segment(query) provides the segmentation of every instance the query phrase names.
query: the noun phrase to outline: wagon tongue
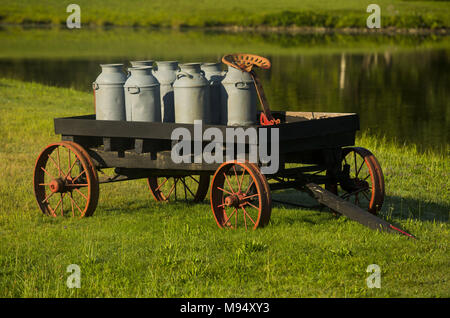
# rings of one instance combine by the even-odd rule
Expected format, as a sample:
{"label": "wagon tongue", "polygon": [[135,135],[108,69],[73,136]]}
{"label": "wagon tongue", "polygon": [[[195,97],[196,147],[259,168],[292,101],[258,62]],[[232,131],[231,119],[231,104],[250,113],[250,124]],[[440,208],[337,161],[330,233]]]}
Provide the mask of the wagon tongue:
{"label": "wagon tongue", "polygon": [[334,210],[363,225],[375,230],[379,230],[394,233],[399,233],[415,239],[414,236],[392,225],[388,222],[379,218],[365,210],[324,189],[320,186],[314,183],[309,183],[305,185],[312,193],[318,202]]}

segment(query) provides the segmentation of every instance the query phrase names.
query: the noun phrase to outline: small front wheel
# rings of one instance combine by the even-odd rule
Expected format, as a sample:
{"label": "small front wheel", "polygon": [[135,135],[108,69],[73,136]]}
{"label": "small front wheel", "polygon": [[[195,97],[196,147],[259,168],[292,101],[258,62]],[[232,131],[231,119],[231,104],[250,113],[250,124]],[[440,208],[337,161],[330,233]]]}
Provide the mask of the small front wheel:
{"label": "small front wheel", "polygon": [[229,161],[222,164],[217,170],[213,178],[210,193],[211,208],[217,224],[221,228],[226,228],[235,229],[239,227],[247,229],[254,229],[265,226],[269,223],[271,212],[271,203],[269,186],[265,177],[260,171],[258,167],[248,162]]}
{"label": "small front wheel", "polygon": [[40,209],[43,213],[54,217],[59,216],[68,216],[80,218],[86,216],[91,216],[95,210],[98,202],[99,192],[99,187],[98,176],[90,158],[86,151],[80,146],[71,142],[62,141],[48,145],[41,153],[37,159],[34,171],[34,191],[37,202]]}

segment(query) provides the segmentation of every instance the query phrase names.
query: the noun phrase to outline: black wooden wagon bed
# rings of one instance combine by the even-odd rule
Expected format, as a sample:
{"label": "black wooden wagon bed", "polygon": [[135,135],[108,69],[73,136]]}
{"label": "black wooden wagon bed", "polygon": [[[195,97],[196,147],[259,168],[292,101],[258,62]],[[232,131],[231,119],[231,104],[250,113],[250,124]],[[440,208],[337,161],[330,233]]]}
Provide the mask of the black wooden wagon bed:
{"label": "black wooden wagon bed", "polygon": [[[175,142],[170,137],[175,128],[185,128],[193,137],[193,142],[197,141],[193,124],[160,123],[95,120],[95,115],[58,118],[54,119],[55,133],[62,135],[62,141],[48,145],[37,158],[34,174],[34,191],[40,209],[46,214],[54,216],[69,215],[76,217],[90,216],[94,213],[99,197],[99,184],[104,183],[146,178],[151,193],[156,201],[182,200],[200,203],[209,194],[213,215],[219,227],[254,229],[268,225],[271,216],[272,200],[271,192],[292,189],[306,192],[336,213],[343,214],[371,228],[406,233],[375,216],[383,204],[385,190],[382,169],[374,155],[366,149],[354,146],[355,134],[359,127],[358,115],[350,113],[286,112],[273,112],[273,116],[281,122],[275,126],[249,126],[267,129],[269,142],[276,128],[279,134],[279,169],[274,173],[262,174],[261,169],[263,165],[258,157],[258,163],[232,158],[222,163],[195,163],[193,159],[187,163],[174,163],[171,157],[171,151]],[[202,130],[213,127],[226,134],[226,129],[235,127],[202,125]],[[247,155],[252,144],[245,138],[244,148]],[[227,145],[224,141],[221,145],[226,150]],[[209,142],[202,141],[202,148]],[[256,148],[262,147],[257,140]]]}

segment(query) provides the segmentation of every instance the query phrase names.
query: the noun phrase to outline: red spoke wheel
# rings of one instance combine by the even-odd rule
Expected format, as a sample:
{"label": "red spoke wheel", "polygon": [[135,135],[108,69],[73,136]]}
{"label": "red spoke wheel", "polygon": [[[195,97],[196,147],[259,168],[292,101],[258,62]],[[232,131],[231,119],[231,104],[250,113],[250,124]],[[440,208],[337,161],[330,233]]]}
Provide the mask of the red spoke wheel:
{"label": "red spoke wheel", "polygon": [[62,141],[48,145],[41,153],[37,159],[34,171],[34,192],[39,207],[43,213],[54,217],[59,216],[68,216],[80,218],[86,216],[91,216],[94,212],[98,202],[99,188],[98,177],[94,166],[91,159],[85,150],[81,146],[71,142]]}
{"label": "red spoke wheel", "polygon": [[183,201],[200,202],[204,200],[208,191],[210,179],[209,175],[189,175],[185,176],[159,177],[151,177],[147,180],[150,191],[156,201]]}
{"label": "red spoke wheel", "polygon": [[266,179],[257,166],[247,162],[229,161],[222,164],[217,170],[213,178],[210,194],[211,206],[212,211],[218,226],[222,228],[228,228],[235,229],[239,227],[247,229],[254,229],[265,226],[269,223],[271,212],[271,199],[269,187]]}
{"label": "red spoke wheel", "polygon": [[381,208],[384,200],[385,191],[384,182],[384,178],[381,167],[376,158],[368,149],[358,147],[343,148],[342,157],[342,166],[341,175],[337,185],[330,185],[326,188],[339,195],[343,198],[376,215]]}

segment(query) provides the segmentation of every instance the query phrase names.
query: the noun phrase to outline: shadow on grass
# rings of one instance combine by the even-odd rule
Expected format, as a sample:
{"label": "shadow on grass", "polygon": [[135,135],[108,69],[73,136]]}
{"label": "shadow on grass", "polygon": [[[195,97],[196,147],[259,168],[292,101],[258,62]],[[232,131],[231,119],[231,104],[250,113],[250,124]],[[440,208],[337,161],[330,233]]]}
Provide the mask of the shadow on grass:
{"label": "shadow on grass", "polygon": [[424,221],[435,221],[448,222],[450,209],[450,204],[442,204],[415,199],[396,196],[386,196],[382,209],[379,215],[384,218],[396,218],[404,220],[409,219],[414,219]]}
{"label": "shadow on grass", "polygon": [[[385,196],[385,197],[382,209],[378,214],[381,218],[386,219],[396,218],[404,220],[409,219],[415,219],[425,221],[435,221],[448,222],[450,209],[450,204],[430,202],[418,199],[401,197],[399,196]],[[275,201],[277,200],[302,205],[311,206],[311,208],[297,207],[299,209],[304,209],[313,211],[324,212],[326,213],[331,211],[326,207],[318,208],[313,206],[317,205],[317,201],[306,194],[297,191],[287,190],[272,193],[272,197]],[[283,206],[296,209],[296,207],[292,205],[273,202],[273,207],[281,207]]]}

